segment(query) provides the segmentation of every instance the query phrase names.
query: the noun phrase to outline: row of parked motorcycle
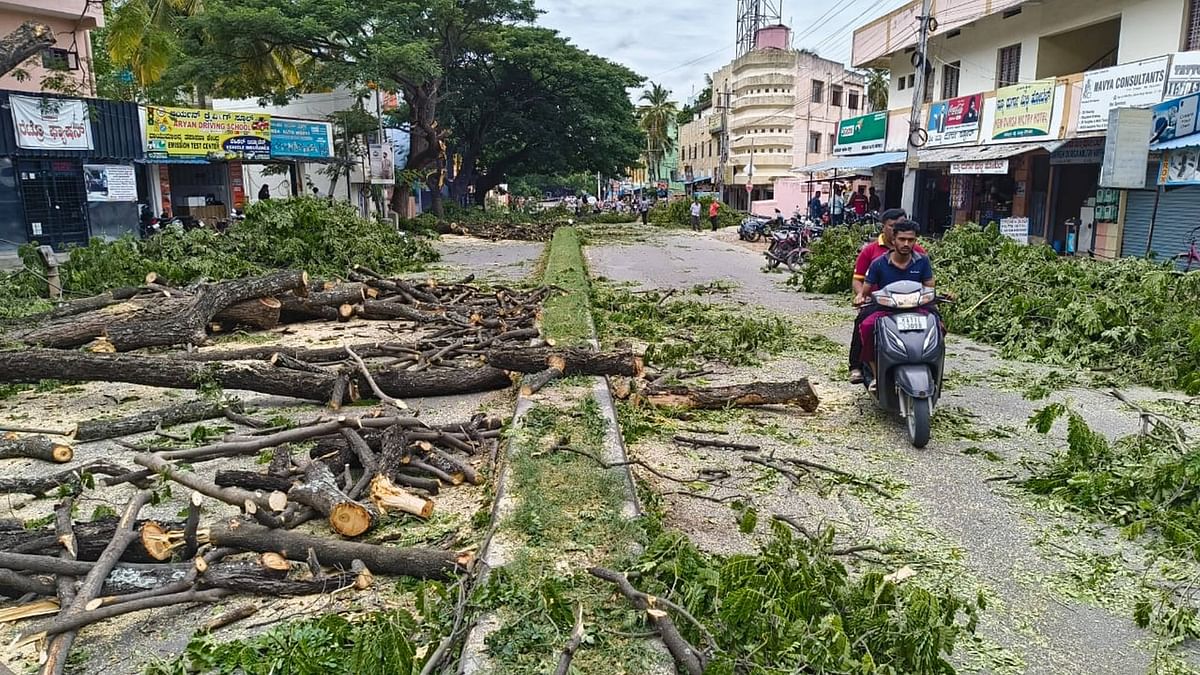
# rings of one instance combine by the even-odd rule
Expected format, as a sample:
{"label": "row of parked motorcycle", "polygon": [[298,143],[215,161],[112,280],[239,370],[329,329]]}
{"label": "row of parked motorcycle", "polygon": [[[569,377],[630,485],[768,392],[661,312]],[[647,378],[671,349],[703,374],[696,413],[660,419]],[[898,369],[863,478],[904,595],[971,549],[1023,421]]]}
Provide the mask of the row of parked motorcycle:
{"label": "row of parked motorcycle", "polygon": [[[743,220],[738,231],[740,239],[751,242],[767,239],[770,246],[765,253],[768,269],[774,269],[781,265],[793,272],[798,272],[806,262],[813,242],[820,237],[831,225],[811,219],[798,213],[787,219],[777,210],[775,216],[771,218],[751,215]],[[879,224],[878,213],[868,213],[849,224],[873,227]]]}

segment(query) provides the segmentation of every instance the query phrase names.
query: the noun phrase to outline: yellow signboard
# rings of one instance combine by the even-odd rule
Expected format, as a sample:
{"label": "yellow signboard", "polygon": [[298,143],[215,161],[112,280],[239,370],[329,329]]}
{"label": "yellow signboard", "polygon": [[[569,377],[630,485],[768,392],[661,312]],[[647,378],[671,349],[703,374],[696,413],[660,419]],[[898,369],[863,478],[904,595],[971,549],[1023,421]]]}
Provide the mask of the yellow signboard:
{"label": "yellow signboard", "polygon": [[271,118],[267,114],[149,106],[147,110],[147,159],[191,158],[265,160],[270,158]]}
{"label": "yellow signboard", "polygon": [[995,140],[1025,138],[1035,139],[1052,137],[1051,124],[1055,100],[1056,81],[1052,78],[1000,88],[996,91],[995,102],[995,114],[991,138]]}

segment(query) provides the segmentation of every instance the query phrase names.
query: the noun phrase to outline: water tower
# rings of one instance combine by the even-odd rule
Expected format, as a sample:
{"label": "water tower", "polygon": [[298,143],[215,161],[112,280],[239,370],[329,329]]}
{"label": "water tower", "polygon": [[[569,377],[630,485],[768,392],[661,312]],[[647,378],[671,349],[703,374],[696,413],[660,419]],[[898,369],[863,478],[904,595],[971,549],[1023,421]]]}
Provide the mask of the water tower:
{"label": "water tower", "polygon": [[739,57],[754,50],[756,45],[756,37],[759,30],[765,27],[777,25],[782,23],[781,18],[782,0],[738,0],[737,53]]}

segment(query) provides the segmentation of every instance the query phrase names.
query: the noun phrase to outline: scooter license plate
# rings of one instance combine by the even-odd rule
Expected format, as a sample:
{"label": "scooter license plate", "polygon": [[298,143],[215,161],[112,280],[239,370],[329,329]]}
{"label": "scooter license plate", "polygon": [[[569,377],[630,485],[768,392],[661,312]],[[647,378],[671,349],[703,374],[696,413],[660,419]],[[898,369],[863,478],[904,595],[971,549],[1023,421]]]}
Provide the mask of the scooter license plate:
{"label": "scooter license plate", "polygon": [[898,330],[903,331],[922,331],[926,329],[926,316],[919,314],[901,314],[896,317]]}

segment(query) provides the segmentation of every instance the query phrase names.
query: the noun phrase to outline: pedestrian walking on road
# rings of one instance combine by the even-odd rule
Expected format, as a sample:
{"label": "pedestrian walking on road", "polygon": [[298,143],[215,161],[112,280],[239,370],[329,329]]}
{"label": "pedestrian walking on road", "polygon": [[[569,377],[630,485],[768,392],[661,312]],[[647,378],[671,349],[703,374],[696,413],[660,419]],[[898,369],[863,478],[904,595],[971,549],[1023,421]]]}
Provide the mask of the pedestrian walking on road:
{"label": "pedestrian walking on road", "polygon": [[709,210],[709,218],[712,231],[717,231],[718,227],[718,218],[720,205],[718,200],[714,199],[710,205]]}
{"label": "pedestrian walking on road", "polygon": [[638,208],[641,218],[643,226],[648,225],[648,212],[650,208],[649,202],[643,195],[638,204]]}
{"label": "pedestrian walking on road", "polygon": [[690,208],[691,224],[693,231],[700,231],[700,220],[702,208],[698,199],[694,198]]}

